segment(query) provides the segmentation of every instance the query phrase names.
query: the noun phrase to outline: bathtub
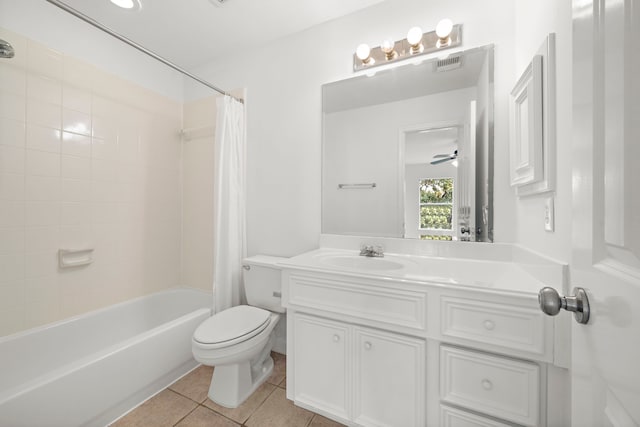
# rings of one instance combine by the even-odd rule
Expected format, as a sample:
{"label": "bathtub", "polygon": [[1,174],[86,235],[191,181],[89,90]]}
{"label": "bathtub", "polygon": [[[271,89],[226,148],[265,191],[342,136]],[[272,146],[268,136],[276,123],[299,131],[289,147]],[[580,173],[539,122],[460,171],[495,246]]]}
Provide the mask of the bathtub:
{"label": "bathtub", "polygon": [[197,290],[177,289],[165,291],[118,304],[83,315],[9,336],[0,339],[0,426],[20,427],[91,426],[105,426],[149,397],[197,366],[191,351],[192,334],[199,324],[210,316],[211,294]]}

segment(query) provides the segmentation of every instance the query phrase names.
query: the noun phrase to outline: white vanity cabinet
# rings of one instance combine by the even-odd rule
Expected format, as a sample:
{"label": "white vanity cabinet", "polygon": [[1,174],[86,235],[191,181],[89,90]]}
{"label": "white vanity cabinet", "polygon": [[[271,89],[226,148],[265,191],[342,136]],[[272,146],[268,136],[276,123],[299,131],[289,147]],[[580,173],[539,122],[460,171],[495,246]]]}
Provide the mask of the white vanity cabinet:
{"label": "white vanity cabinet", "polygon": [[298,403],[341,420],[353,420],[358,426],[424,426],[423,412],[425,383],[424,376],[425,344],[424,340],[299,313],[292,315],[293,331],[293,353],[296,360],[292,376],[294,400]]}
{"label": "white vanity cabinet", "polygon": [[283,271],[283,303],[287,309],[287,397],[299,405],[350,426],[423,427],[427,426],[468,427],[506,426],[549,427],[566,424],[567,420],[562,417],[563,394],[552,389],[562,381],[552,377],[562,370],[554,366],[554,319],[543,315],[537,306],[536,292],[530,291],[473,287],[435,281],[325,271],[284,265]]}

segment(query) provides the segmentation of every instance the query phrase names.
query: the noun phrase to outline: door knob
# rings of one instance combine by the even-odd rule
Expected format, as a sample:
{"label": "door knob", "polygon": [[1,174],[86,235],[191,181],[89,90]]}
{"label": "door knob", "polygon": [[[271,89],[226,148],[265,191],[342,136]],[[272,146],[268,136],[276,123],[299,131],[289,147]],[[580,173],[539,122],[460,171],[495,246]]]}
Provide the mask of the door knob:
{"label": "door knob", "polygon": [[557,315],[562,308],[573,313],[577,322],[583,324],[588,324],[590,313],[590,307],[586,291],[582,288],[577,287],[573,289],[574,296],[560,296],[554,288],[548,287],[544,287],[539,292],[538,299],[541,310],[546,314],[553,316]]}

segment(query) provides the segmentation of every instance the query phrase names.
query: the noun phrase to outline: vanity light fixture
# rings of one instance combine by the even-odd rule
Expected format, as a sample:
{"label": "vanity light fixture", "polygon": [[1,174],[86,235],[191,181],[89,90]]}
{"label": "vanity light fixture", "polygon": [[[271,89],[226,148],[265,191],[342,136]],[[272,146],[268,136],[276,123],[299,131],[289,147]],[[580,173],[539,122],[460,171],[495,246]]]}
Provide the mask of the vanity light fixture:
{"label": "vanity light fixture", "polygon": [[420,27],[413,27],[408,31],[406,39],[395,41],[391,39],[385,39],[379,47],[371,48],[367,44],[362,44],[357,47],[353,58],[354,64],[354,71],[358,71],[376,66],[385,64],[458,46],[462,43],[461,35],[462,29],[462,24],[455,24],[449,19],[443,19],[437,25],[435,31],[423,33]]}

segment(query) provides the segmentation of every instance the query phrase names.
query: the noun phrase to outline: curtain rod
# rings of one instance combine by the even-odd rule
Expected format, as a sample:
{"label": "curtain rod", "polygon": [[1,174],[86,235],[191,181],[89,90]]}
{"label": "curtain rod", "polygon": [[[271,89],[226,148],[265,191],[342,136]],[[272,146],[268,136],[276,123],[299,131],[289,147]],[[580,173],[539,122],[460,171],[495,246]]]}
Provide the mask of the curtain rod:
{"label": "curtain rod", "polygon": [[130,39],[120,34],[74,8],[58,0],[45,0],[48,2],[71,14],[87,23],[127,44],[145,54],[155,59],[186,76],[212,89],[221,94],[230,96],[243,104],[245,102],[241,99],[236,97],[208,82],[194,75],[177,65],[146,48]]}

